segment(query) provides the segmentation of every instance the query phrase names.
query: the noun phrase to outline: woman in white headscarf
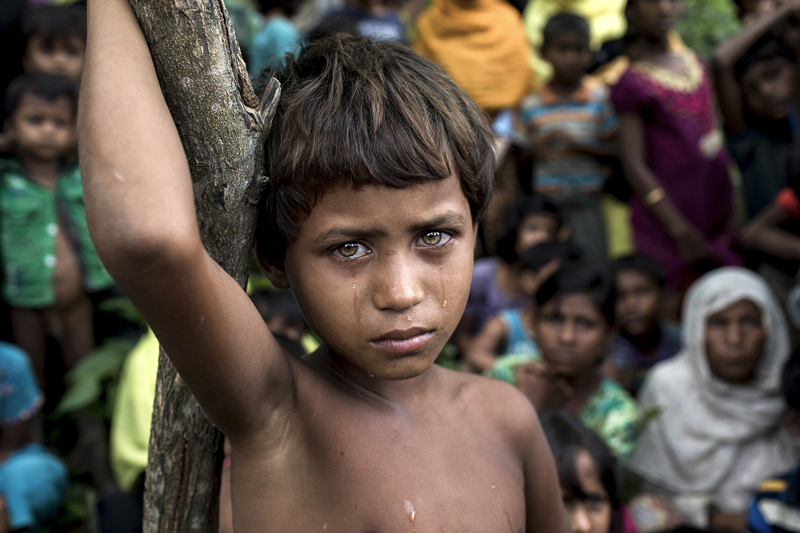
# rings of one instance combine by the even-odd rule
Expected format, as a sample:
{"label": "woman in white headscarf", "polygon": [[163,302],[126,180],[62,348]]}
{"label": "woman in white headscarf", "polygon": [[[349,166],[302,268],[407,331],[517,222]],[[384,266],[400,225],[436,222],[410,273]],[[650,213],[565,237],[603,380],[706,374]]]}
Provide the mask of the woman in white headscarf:
{"label": "woman in white headscarf", "polygon": [[776,300],[761,277],[742,268],[729,267],[714,271],[698,280],[688,292],[683,311],[683,349],[679,355],[655,366],[640,395],[640,402],[645,413],[656,407],[660,412],[643,430],[629,467],[644,478],[647,488],[668,496],[687,522],[698,527],[720,526],[725,530],[744,530],[747,505],[759,483],[768,476],[784,472],[796,464],[800,449],[780,423],[786,407],[780,390],[780,374],[790,352],[787,325]]}

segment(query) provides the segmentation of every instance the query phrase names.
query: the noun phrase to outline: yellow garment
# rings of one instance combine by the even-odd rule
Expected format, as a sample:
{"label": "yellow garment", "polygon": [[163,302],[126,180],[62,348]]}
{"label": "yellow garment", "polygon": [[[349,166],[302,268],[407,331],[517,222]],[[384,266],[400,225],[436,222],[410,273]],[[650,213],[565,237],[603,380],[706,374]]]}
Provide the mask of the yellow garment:
{"label": "yellow garment", "polygon": [[583,16],[589,23],[591,30],[591,47],[597,50],[604,42],[623,36],[627,27],[624,12],[626,0],[530,0],[524,12],[524,22],[525,32],[530,45],[528,49],[530,64],[534,71],[537,80],[548,80],[552,75],[552,67],[540,57],[540,49],[542,42],[542,32],[546,24],[552,16],[562,12],[570,12]]}
{"label": "yellow garment", "polygon": [[115,399],[110,434],[110,460],[113,472],[121,489],[131,492],[139,475],[144,472],[147,464],[148,450],[158,365],[159,343],[153,331],[149,329],[125,359],[122,370]]}
{"label": "yellow garment", "polygon": [[461,88],[486,112],[494,112],[507,107],[514,107],[532,88],[533,80],[526,56],[527,44],[519,12],[504,0],[475,0],[466,5],[454,0],[434,0],[433,5],[420,15],[417,21],[414,49],[421,55],[441,65]]}

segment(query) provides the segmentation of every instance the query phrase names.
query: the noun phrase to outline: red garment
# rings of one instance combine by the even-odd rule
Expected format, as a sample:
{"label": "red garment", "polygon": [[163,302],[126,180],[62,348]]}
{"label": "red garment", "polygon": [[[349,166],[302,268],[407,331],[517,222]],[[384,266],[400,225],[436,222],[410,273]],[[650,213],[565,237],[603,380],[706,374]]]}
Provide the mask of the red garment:
{"label": "red garment", "polygon": [[790,187],[786,187],[777,195],[776,200],[777,205],[787,212],[788,215],[796,219],[800,219],[800,200],[795,193]]}

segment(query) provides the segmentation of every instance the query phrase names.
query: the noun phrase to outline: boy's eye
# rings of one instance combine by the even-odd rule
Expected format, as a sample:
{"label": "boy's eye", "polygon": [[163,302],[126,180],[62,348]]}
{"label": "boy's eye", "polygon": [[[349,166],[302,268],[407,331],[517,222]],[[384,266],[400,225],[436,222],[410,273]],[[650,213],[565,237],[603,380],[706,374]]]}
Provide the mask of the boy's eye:
{"label": "boy's eye", "polygon": [[340,246],[335,250],[340,259],[357,259],[365,255],[370,251],[365,246],[356,242],[348,242]]}
{"label": "boy's eye", "polygon": [[421,235],[420,240],[422,245],[431,247],[438,246],[448,243],[453,237],[443,232],[437,231],[431,231]]}

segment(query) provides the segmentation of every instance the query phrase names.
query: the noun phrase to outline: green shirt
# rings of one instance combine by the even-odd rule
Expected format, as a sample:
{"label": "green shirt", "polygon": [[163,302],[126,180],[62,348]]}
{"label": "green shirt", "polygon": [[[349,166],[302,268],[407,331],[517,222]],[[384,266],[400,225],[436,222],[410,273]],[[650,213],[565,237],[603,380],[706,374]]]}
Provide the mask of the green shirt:
{"label": "green shirt", "polygon": [[77,167],[66,168],[59,177],[54,189],[45,188],[32,181],[17,159],[0,161],[0,255],[3,269],[2,294],[8,305],[19,308],[45,308],[55,304],[53,277],[56,264],[55,247],[61,219],[79,263],[84,290],[89,293],[109,288],[113,285],[113,281],[102,265],[90,239],[86,221],[80,172]]}
{"label": "green shirt", "polygon": [[[631,395],[613,380],[603,379],[597,389],[587,400],[580,414],[580,419],[584,426],[593,431],[601,438],[618,459],[624,462],[633,451],[638,434],[640,422],[638,405]],[[515,354],[500,357],[491,369],[486,372],[486,376],[502,380],[516,386],[516,368],[528,362],[539,360],[539,354]]]}

